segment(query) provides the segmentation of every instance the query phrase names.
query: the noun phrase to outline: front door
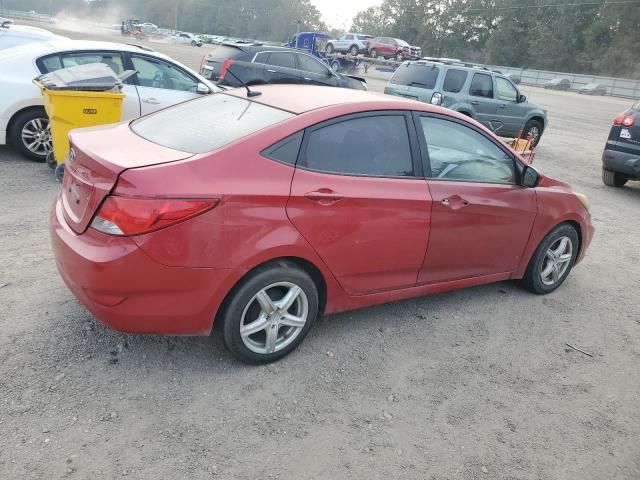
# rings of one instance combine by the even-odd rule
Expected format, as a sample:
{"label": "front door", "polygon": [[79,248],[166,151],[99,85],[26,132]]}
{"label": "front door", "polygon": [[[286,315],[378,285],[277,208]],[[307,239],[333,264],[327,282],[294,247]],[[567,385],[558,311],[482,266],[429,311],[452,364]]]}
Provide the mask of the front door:
{"label": "front door", "polygon": [[266,76],[268,83],[277,84],[296,84],[301,83],[301,78],[299,70],[297,68],[295,54],[292,52],[271,52],[266,62]]}
{"label": "front door", "polygon": [[514,160],[508,152],[479,130],[453,120],[448,120],[443,117],[426,115],[417,117],[417,125],[422,145],[426,147],[428,154],[428,183],[433,203],[429,247],[417,282],[421,284],[436,283],[494,274],[512,272],[519,264],[533,226],[537,210],[535,190],[519,186],[519,173]]}
{"label": "front door", "polygon": [[304,83],[310,85],[333,86],[337,86],[337,77],[329,68],[329,67],[316,58],[310,55],[301,53],[296,55],[298,62],[298,67]]}
{"label": "front door", "polygon": [[141,115],[145,115],[166,107],[197,97],[198,81],[180,68],[166,61],[152,57],[138,54],[131,54],[130,56],[133,67],[137,72],[134,76],[137,82],[136,86],[140,100]]}
{"label": "front door", "polygon": [[417,151],[410,116],[400,112],[377,112],[368,114],[351,115],[313,127],[306,132],[292,183],[291,194],[287,207],[287,214],[292,222],[322,259],[347,293],[357,295],[414,286],[424,258],[429,232],[431,201],[425,180],[415,171],[421,167],[417,159]]}
{"label": "front door", "polygon": [[504,127],[499,133],[503,136],[512,137],[516,137],[520,129],[524,128],[526,121],[527,110],[526,103],[522,102],[518,102],[519,92],[509,80],[495,76],[496,86],[496,94],[498,101],[496,115],[497,119],[504,122]]}

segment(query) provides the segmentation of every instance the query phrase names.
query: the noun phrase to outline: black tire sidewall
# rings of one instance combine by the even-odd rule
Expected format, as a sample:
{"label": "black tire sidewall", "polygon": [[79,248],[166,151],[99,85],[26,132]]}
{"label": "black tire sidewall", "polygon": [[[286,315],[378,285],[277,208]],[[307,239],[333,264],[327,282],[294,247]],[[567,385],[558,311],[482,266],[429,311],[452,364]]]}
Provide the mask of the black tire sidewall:
{"label": "black tire sidewall", "polygon": [[21,153],[28,158],[37,162],[46,162],[46,155],[40,156],[33,153],[26,147],[22,141],[22,131],[26,123],[37,118],[41,118],[49,120],[44,109],[44,108],[39,107],[30,109],[21,113],[13,120],[12,125],[8,133],[9,135],[9,143]]}
{"label": "black tire sidewall", "polygon": [[[277,262],[258,268],[242,281],[230,294],[223,307],[222,314],[218,319],[222,332],[223,342],[232,355],[243,362],[251,364],[261,364],[270,363],[285,356],[295,349],[304,339],[311,328],[318,314],[318,293],[316,285],[307,273],[289,262]],[[257,354],[245,346],[240,335],[240,323],[243,311],[247,304],[258,291],[268,285],[277,282],[291,282],[301,287],[308,299],[308,318],[303,330],[294,341],[283,350],[269,354]]]}
{"label": "black tire sidewall", "polygon": [[[546,235],[538,247],[529,263],[527,270],[523,279],[526,288],[535,293],[540,294],[545,294],[550,293],[562,285],[570,273],[575,263],[579,250],[579,237],[575,227],[565,223],[559,225]],[[566,236],[570,238],[572,242],[572,258],[568,268],[558,282],[551,286],[543,284],[540,277],[543,260],[550,246],[562,236]]]}
{"label": "black tire sidewall", "polygon": [[326,52],[330,54],[332,54],[334,52],[334,48],[333,44],[328,44],[326,48]]}
{"label": "black tire sidewall", "polygon": [[[349,53],[353,56],[357,56],[359,50],[358,49],[356,45],[352,45],[349,50]],[[355,53],[352,52],[355,50]]]}
{"label": "black tire sidewall", "polygon": [[377,58],[377,51],[374,47],[374,49],[371,49],[370,54],[371,58]]}
{"label": "black tire sidewall", "polygon": [[532,141],[532,146],[537,146],[539,143],[543,133],[543,129],[542,124],[538,121],[533,119],[528,121],[525,125],[523,132],[523,138],[526,139],[528,138],[528,134],[531,129],[535,126],[537,126],[539,132],[538,137],[535,142],[534,144]]}

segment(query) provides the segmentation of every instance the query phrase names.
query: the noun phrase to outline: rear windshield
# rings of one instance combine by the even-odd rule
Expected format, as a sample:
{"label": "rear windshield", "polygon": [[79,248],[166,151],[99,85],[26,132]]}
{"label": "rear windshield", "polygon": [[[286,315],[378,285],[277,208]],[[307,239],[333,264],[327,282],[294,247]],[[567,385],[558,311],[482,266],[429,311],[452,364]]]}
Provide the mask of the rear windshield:
{"label": "rear windshield", "polygon": [[191,153],[203,153],[217,149],[241,138],[294,116],[292,113],[226,94],[213,94],[200,99],[180,104],[134,121],[130,124],[132,131],[141,137],[154,143],[173,149]]}
{"label": "rear windshield", "polygon": [[213,50],[208,56],[208,58],[213,59],[232,59],[238,56],[244,52],[242,49],[238,48],[232,46],[220,45]]}
{"label": "rear windshield", "polygon": [[412,86],[427,89],[434,89],[436,84],[440,70],[437,66],[433,65],[407,64],[398,68],[391,80],[390,83],[398,85]]}

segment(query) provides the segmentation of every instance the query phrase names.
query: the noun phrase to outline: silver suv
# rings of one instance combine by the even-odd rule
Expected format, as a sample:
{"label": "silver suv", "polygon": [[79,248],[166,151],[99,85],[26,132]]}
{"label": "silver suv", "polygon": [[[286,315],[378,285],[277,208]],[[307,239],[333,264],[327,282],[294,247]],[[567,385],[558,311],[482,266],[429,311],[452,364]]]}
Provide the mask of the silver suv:
{"label": "silver suv", "polygon": [[348,33],[336,39],[328,41],[326,47],[326,53],[331,54],[335,52],[344,53],[348,53],[354,56],[367,51],[367,46],[365,42],[373,37],[369,35],[358,33]]}
{"label": "silver suv", "polygon": [[443,106],[474,118],[502,137],[516,137],[521,129],[523,138],[531,135],[533,145],[537,144],[547,124],[546,110],[527,100],[510,79],[499,73],[482,66],[443,59],[428,59],[430,60],[409,61],[402,64],[396,71],[385,88],[385,93]]}

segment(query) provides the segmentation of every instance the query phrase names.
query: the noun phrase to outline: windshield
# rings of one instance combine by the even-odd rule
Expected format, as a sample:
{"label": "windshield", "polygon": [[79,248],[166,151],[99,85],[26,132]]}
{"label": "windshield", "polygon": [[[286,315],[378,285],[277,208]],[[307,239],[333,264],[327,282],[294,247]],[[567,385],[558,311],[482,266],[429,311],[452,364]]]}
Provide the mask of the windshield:
{"label": "windshield", "polygon": [[295,116],[291,113],[227,94],[215,94],[180,104],[131,122],[131,130],[141,137],[159,145],[173,149],[191,153],[202,153],[215,150],[241,138]]}
{"label": "windshield", "polygon": [[409,44],[408,43],[404,41],[399,39],[395,39],[397,43],[401,46],[409,46]]}
{"label": "windshield", "polygon": [[397,69],[389,83],[399,85],[412,86],[427,89],[434,89],[436,84],[440,70],[435,64],[405,64]]}

